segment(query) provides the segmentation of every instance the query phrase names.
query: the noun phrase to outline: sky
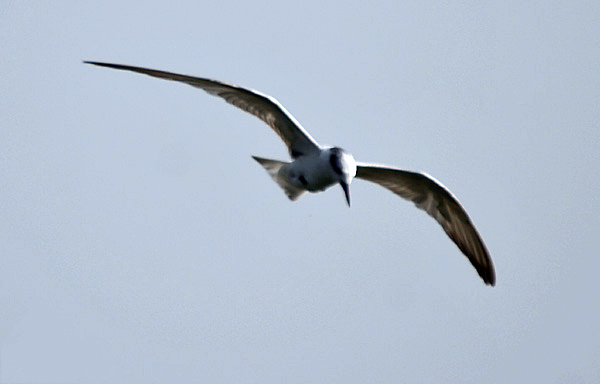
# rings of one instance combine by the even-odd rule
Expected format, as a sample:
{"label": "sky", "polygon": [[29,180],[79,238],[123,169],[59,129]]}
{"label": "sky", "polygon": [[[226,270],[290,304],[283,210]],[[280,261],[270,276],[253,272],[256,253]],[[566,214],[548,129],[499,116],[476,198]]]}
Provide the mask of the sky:
{"label": "sky", "polygon": [[[9,0],[0,2],[0,384],[209,382],[216,383],[505,383],[509,382],[600,383],[600,296],[597,283],[600,241],[600,4],[596,1],[417,2],[311,1],[134,2],[108,1],[21,2]],[[497,286],[485,286],[468,261],[428,215],[384,189],[357,179],[352,185],[352,208],[347,207],[340,187],[291,202],[250,155],[287,160],[286,147],[263,122],[198,89],[136,74],[84,65],[81,60],[109,61],[213,78],[255,89],[277,98],[319,143],[341,146],[360,160],[427,172],[447,186],[462,202],[486,243],[496,267]]]}

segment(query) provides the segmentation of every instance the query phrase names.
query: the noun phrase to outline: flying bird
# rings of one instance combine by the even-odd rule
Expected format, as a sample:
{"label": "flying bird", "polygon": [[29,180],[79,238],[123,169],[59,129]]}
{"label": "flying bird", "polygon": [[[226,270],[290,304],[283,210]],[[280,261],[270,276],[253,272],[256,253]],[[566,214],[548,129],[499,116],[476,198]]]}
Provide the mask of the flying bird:
{"label": "flying bird", "polygon": [[484,243],[466,212],[456,197],[438,181],[425,173],[404,170],[394,167],[357,162],[350,153],[338,147],[327,147],[319,145],[291,114],[274,98],[260,92],[219,81],[133,66],[90,61],[84,63],[121,70],[132,71],[163,79],[182,82],[222,98],[229,103],[259,118],[273,129],[288,147],[292,162],[287,162],[252,156],[256,161],[263,166],[276,183],[281,187],[290,200],[296,200],[306,192],[319,192],[339,183],[343,191],[347,203],[350,207],[350,185],[354,178],[365,180],[378,184],[403,198],[411,201],[419,208],[425,211],[439,223],[450,238],[469,260],[485,283],[489,285],[495,285],[495,270],[489,253]]}

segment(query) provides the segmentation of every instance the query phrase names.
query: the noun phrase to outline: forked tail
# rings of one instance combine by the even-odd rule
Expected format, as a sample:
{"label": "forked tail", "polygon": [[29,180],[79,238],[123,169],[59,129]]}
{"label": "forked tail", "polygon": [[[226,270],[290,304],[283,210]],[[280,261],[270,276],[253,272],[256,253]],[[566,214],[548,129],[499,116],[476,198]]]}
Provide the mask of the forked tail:
{"label": "forked tail", "polygon": [[289,163],[280,161],[262,158],[256,156],[252,156],[254,160],[261,164],[273,179],[285,192],[289,199],[293,201],[297,199],[307,191],[296,187],[288,182],[286,169],[284,168],[282,171],[282,167]]}

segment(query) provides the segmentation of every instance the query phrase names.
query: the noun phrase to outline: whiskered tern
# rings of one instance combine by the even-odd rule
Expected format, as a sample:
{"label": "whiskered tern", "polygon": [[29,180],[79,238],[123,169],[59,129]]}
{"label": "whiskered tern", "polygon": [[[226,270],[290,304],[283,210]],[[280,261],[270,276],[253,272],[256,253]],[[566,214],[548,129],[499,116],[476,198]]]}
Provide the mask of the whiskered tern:
{"label": "whiskered tern", "polygon": [[408,171],[393,167],[356,162],[351,154],[338,147],[326,147],[318,144],[276,99],[256,91],[231,84],[209,79],[132,66],[91,61],[85,61],[84,63],[116,69],[136,72],[163,79],[182,82],[201,89],[211,94],[222,98],[229,103],[259,118],[272,128],[286,144],[293,161],[287,162],[274,160],[253,156],[256,161],[261,164],[291,200],[296,200],[306,192],[320,192],[338,183],[343,190],[347,204],[350,206],[350,183],[356,178],[376,183],[405,199],[412,201],[417,207],[425,211],[439,223],[450,238],[467,257],[485,283],[493,286],[495,282],[495,273],[492,261],[485,245],[465,210],[454,195],[438,181],[425,173]]}

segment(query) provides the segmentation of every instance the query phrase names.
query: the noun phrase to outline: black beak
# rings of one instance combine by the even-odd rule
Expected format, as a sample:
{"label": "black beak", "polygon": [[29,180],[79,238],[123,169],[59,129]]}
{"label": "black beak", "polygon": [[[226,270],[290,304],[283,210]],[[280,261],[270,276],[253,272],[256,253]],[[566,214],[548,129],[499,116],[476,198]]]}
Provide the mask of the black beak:
{"label": "black beak", "polygon": [[344,191],[348,206],[350,207],[350,198],[349,185],[345,182],[343,181],[339,183]]}

